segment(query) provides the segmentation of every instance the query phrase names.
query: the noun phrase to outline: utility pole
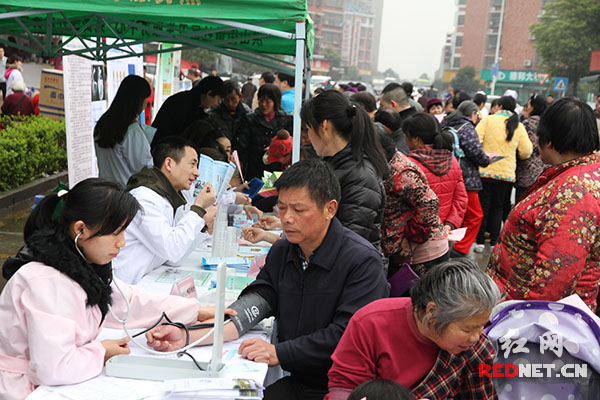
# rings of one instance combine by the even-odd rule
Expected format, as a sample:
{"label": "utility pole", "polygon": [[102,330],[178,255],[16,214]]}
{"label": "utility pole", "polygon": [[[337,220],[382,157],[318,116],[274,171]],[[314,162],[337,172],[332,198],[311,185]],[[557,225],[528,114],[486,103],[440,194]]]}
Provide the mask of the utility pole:
{"label": "utility pole", "polygon": [[[499,54],[501,39],[503,22],[505,3],[506,0],[502,0],[501,6],[501,10],[498,29],[497,40],[495,52],[494,64],[499,64]],[[497,79],[497,73],[492,78],[491,95],[495,95],[495,90]],[[498,69],[499,72],[499,66]]]}

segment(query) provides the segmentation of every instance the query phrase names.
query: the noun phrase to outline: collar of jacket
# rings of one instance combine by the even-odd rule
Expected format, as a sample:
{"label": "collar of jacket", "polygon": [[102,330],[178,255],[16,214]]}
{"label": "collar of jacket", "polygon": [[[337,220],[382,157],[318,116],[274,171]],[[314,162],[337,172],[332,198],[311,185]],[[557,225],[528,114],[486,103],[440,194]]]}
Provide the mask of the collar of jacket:
{"label": "collar of jacket", "polygon": [[544,185],[555,178],[566,170],[572,167],[583,165],[592,164],[596,164],[600,163],[600,154],[596,153],[592,153],[563,163],[549,168],[543,172],[536,182],[529,191],[530,192]]}
{"label": "collar of jacket", "polygon": [[[329,271],[333,268],[343,239],[343,226],[335,216],[331,221],[326,235],[321,243],[313,253],[309,257],[309,263],[320,267]],[[293,263],[300,260],[299,253],[299,245],[290,243],[286,259],[286,263]]]}
{"label": "collar of jacket", "polygon": [[338,166],[349,159],[353,159],[352,149],[351,148],[350,144],[349,144],[333,156],[329,156],[322,158],[326,161],[330,163],[334,166]]}
{"label": "collar of jacket", "polygon": [[61,231],[55,227],[48,227],[37,230],[31,234],[25,246],[21,248],[15,257],[9,257],[3,265],[3,276],[8,280],[22,266],[33,261],[38,261],[59,271],[80,285],[87,295],[87,306],[99,305],[103,320],[108,310],[108,306],[111,302],[112,291],[110,284],[112,277],[112,264],[100,265],[89,263],[80,256],[76,251],[73,240],[69,238]]}
{"label": "collar of jacket", "polygon": [[187,203],[181,192],[176,191],[171,183],[158,167],[149,168],[145,166],[140,172],[130,177],[126,189],[129,191],[141,186],[147,187],[168,200],[174,210]]}
{"label": "collar of jacket", "polygon": [[409,156],[420,163],[435,175],[440,176],[446,175],[451,170],[452,156],[452,152],[446,149],[433,149],[432,145],[426,145],[410,152]]}

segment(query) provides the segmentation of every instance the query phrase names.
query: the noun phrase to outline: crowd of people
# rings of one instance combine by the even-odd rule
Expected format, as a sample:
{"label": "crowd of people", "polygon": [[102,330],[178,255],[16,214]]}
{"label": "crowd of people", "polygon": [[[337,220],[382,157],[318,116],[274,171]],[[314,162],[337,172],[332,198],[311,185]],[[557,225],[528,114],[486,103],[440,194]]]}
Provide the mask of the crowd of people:
{"label": "crowd of people", "polygon": [[[99,328],[118,324],[109,308],[122,309],[121,288],[129,299],[135,326],[152,325],[147,319],[160,309],[185,324],[214,317],[195,300],[150,295],[136,286],[145,275],[164,264],[177,265],[212,234],[217,208],[236,203],[258,217],[258,224],[243,231],[246,240],[273,242],[259,275],[226,310],[232,322],[224,327],[224,340],[239,339],[262,319],[275,316],[278,332],[272,343],[257,338],[243,341],[238,351],[243,358],[283,368],[288,374],[266,388],[264,399],[495,399],[493,379],[479,373],[479,365],[492,365],[496,350],[483,332],[493,308],[502,300],[558,300],[577,293],[593,313],[597,309],[600,251],[597,233],[600,216],[599,99],[595,113],[585,102],[569,97],[549,102],[533,93],[520,116],[510,92],[486,109],[486,95],[455,91],[449,99],[412,99],[412,85],[390,83],[378,98],[365,91],[343,86],[320,91],[294,110],[295,77],[282,73],[262,73],[259,88],[214,76],[194,80],[192,89],[170,96],[159,109],[151,128],[140,120],[153,90],[146,79],[129,75],[122,82],[111,105],[95,126],[94,139],[100,175],[46,197],[33,211],[25,226],[25,246],[4,264],[3,275],[9,281],[0,296],[0,398],[21,399],[37,386],[76,383],[97,375],[111,356],[129,353],[128,339],[95,341]],[[239,161],[240,168],[219,203],[211,184],[196,188],[200,155],[223,161]],[[209,329],[185,330],[175,325],[163,325],[146,332],[147,345],[158,351],[171,351],[206,335]],[[241,192],[252,178],[262,178],[265,171],[282,173],[275,183],[276,195],[251,198]],[[301,161],[291,164],[293,112],[301,114]],[[483,250],[488,236],[492,252],[485,272],[469,256]],[[414,278],[401,290],[398,283],[408,271]],[[464,227],[464,238],[450,241],[449,234]],[[516,205],[510,204],[513,185],[516,189]],[[266,231],[281,227],[282,235]],[[209,335],[202,344],[213,342]]]}

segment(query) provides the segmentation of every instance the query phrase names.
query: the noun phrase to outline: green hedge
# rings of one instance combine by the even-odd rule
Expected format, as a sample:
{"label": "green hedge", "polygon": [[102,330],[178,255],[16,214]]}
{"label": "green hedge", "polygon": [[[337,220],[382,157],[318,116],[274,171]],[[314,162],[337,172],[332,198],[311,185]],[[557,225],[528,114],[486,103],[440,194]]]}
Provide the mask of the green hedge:
{"label": "green hedge", "polygon": [[67,164],[66,141],[66,131],[64,121],[57,121],[43,116],[32,116],[23,118],[4,117],[0,118],[3,128],[0,132],[0,191],[10,190],[44,176],[66,168]]}

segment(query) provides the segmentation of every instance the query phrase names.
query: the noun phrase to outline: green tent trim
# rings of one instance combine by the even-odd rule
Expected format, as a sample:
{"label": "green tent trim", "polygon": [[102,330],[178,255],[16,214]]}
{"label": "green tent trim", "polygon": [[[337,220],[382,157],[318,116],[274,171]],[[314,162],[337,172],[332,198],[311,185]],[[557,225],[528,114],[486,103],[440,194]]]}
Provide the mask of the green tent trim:
{"label": "green tent trim", "polygon": [[[106,60],[146,54],[132,51],[131,45],[153,42],[160,42],[181,44],[173,50],[200,47],[287,73],[293,73],[295,64],[274,55],[297,55],[296,39],[306,39],[305,57],[310,58],[314,40],[313,25],[308,14],[305,0],[87,0],[37,0],[33,1],[13,0],[0,0],[0,35],[9,35],[30,40],[33,46],[15,44],[2,37],[0,42],[26,51],[51,57],[74,54],[96,60]],[[95,44],[80,50],[71,50],[64,48],[72,39],[95,39]],[[58,45],[52,44],[52,36],[68,36],[70,39]],[[127,54],[119,56],[108,56],[108,50],[118,48]],[[300,37],[296,32],[298,22],[304,23],[304,37]],[[102,41],[103,37],[116,38],[116,42],[109,45]],[[157,54],[155,50],[147,54]]]}

